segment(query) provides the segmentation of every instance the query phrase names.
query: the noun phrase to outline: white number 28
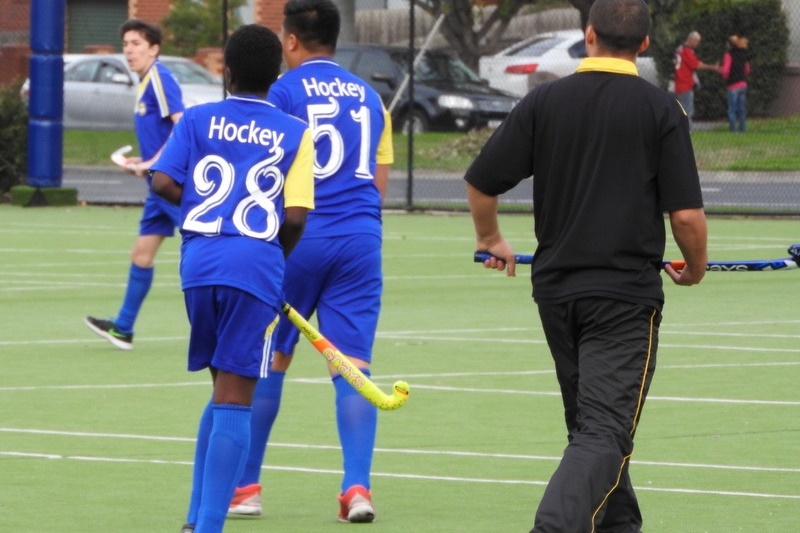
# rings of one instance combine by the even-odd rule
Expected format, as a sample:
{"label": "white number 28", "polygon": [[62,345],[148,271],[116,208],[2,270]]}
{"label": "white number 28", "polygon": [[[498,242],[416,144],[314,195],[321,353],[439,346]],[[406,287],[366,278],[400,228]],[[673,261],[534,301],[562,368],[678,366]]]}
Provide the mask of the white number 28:
{"label": "white number 28", "polygon": [[[279,219],[274,201],[282,193],[285,177],[276,164],[283,156],[283,150],[279,148],[268,158],[261,161],[249,169],[245,178],[245,184],[248,194],[237,203],[231,221],[241,234],[258,239],[271,240],[277,235],[279,228]],[[198,195],[206,198],[188,212],[182,227],[186,230],[207,235],[215,235],[220,233],[223,221],[222,216],[215,213],[217,207],[224,203],[233,190],[236,178],[234,165],[218,155],[208,155],[198,162],[192,174],[192,183]],[[248,215],[253,208],[261,208],[264,212],[264,226],[262,230],[252,229],[248,222]],[[263,178],[272,183],[266,191],[259,188],[259,183]],[[209,176],[211,171],[219,178],[213,181]]]}

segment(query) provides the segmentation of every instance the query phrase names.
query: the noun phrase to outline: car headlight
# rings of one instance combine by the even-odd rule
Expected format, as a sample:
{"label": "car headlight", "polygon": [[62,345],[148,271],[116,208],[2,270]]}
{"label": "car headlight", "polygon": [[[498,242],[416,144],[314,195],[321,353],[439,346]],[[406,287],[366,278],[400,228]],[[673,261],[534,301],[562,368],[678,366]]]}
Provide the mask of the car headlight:
{"label": "car headlight", "polygon": [[468,98],[461,96],[449,94],[438,96],[438,103],[441,108],[452,109],[471,110],[475,108],[474,103]]}

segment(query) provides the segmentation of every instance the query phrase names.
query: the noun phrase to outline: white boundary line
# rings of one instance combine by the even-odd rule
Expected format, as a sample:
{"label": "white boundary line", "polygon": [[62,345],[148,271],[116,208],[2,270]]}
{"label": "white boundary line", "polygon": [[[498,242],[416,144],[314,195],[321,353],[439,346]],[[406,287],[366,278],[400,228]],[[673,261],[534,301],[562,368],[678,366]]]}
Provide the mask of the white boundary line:
{"label": "white boundary line", "polygon": [[[0,433],[34,435],[66,437],[88,438],[95,439],[100,438],[126,440],[138,440],[158,442],[171,442],[194,443],[196,438],[89,432],[46,430],[40,429],[0,427]],[[373,450],[377,453],[394,454],[441,456],[487,459],[557,462],[561,460],[561,456],[554,456],[523,454],[513,454],[442,450],[427,450],[396,448],[385,448],[377,447]],[[800,474],[800,468],[749,466],[726,465],[709,463],[698,463],[632,460],[630,464],[657,467],[701,469],[756,472]],[[335,445],[307,444],[297,443],[269,443],[269,447],[329,451],[339,451],[341,446]],[[25,453],[23,452],[7,452],[11,453]]]}
{"label": "white boundary line", "polygon": [[[543,480],[501,479],[430,475],[383,472],[371,472],[371,476],[388,478],[465,483],[546,486],[548,482]],[[0,456],[34,459],[85,461],[115,463],[189,466],[193,464],[188,461],[182,461],[151,459],[145,460],[141,459],[62,455],[54,454],[38,454],[9,451],[0,451]],[[800,495],[794,494],[763,493],[759,492],[727,491],[644,486],[637,486],[634,490],[643,491],[688,494],[695,494],[753,498],[791,500],[800,500]],[[287,466],[267,466],[262,466],[262,470],[269,470],[318,474],[339,475],[343,474],[340,470]]]}

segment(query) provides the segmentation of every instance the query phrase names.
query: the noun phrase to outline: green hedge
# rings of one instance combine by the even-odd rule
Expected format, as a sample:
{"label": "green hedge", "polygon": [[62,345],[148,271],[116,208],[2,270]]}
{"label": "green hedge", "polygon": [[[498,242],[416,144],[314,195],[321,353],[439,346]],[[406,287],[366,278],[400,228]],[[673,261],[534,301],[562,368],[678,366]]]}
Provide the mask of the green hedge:
{"label": "green hedge", "polygon": [[[703,38],[697,52],[698,57],[705,63],[721,63],[728,37],[733,34],[744,35],[749,41],[751,72],[748,82],[747,106],[749,115],[763,115],[772,101],[776,98],[783,82],[789,42],[789,30],[781,0],[683,0],[669,19],[669,30],[659,29],[658,34],[671,36],[673,42],[655,43],[653,53],[663,77],[671,71],[674,51],[685,39],[689,32],[697,29]],[[699,119],[718,119],[726,116],[727,97],[724,81],[718,73],[711,71],[698,71],[702,87],[695,93],[695,117]]]}
{"label": "green hedge", "polygon": [[28,118],[27,107],[19,95],[20,83],[16,83],[0,87],[0,194],[8,193],[12,186],[20,184],[25,170],[27,159],[27,128]]}

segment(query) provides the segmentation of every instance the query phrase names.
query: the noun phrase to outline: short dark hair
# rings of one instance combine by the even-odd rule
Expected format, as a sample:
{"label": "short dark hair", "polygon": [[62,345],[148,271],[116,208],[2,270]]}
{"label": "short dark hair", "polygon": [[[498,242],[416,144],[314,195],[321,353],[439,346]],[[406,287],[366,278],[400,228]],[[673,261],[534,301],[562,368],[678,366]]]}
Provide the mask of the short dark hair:
{"label": "short dark hair", "polygon": [[284,19],[283,26],[285,32],[295,34],[305,49],[312,51],[322,50],[333,53],[335,50],[341,26],[339,10],[332,0],[289,0],[284,7]]}
{"label": "short dark hair", "polygon": [[256,24],[250,24],[239,27],[227,40],[224,52],[224,63],[236,81],[238,91],[258,93],[266,93],[271,85],[279,76],[282,57],[282,48],[280,40],[274,32],[267,28]]}
{"label": "short dark hair", "polygon": [[157,26],[138,19],[130,19],[121,25],[120,30],[120,38],[124,38],[125,33],[131,31],[135,31],[140,33],[150,45],[161,45],[162,35],[160,28]]}
{"label": "short dark hair", "polygon": [[588,24],[592,26],[598,38],[598,44],[608,50],[635,54],[647,36],[650,28],[650,14],[647,4],[642,0],[596,0],[592,6],[589,13]]}

